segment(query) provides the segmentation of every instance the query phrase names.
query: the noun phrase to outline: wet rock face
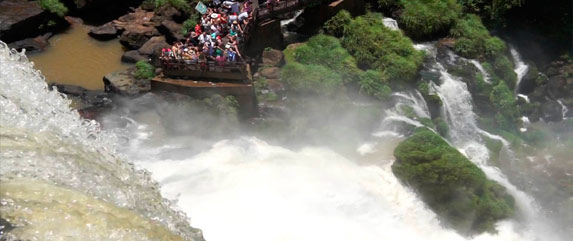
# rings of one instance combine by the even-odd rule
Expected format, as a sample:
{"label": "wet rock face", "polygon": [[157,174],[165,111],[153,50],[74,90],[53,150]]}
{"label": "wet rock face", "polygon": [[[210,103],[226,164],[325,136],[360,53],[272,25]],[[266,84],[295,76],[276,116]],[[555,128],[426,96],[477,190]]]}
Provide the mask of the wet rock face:
{"label": "wet rock face", "polygon": [[35,1],[9,0],[0,1],[0,40],[9,43],[28,38],[33,38],[48,32],[51,32],[65,27],[69,24],[64,20],[56,15],[49,12],[40,7],[39,3]]}
{"label": "wet rock face", "polygon": [[263,52],[262,57],[263,66],[266,66],[277,67],[284,63],[284,55],[282,51],[274,49],[270,49]]}
{"label": "wet rock face", "polygon": [[161,22],[161,23],[157,28],[159,32],[165,36],[168,42],[172,43],[173,42],[180,41],[184,40],[184,37],[182,33],[181,34],[182,25],[175,22],[171,20],[165,20]]}

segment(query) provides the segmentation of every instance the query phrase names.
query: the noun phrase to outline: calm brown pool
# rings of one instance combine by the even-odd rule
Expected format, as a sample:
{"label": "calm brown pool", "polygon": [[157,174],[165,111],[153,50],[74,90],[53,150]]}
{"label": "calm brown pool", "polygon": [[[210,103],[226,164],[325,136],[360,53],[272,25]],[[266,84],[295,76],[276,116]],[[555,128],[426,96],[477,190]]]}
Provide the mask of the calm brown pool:
{"label": "calm brown pool", "polygon": [[28,55],[30,61],[34,62],[35,68],[39,69],[46,78],[47,83],[53,83],[77,85],[91,90],[102,89],[104,87],[102,79],[104,75],[110,72],[123,69],[131,65],[122,63],[120,59],[124,51],[118,39],[102,42],[91,38],[88,33],[91,27],[79,24],[73,24],[66,32],[56,35],[50,39],[50,46],[44,51],[40,53],[33,53]]}

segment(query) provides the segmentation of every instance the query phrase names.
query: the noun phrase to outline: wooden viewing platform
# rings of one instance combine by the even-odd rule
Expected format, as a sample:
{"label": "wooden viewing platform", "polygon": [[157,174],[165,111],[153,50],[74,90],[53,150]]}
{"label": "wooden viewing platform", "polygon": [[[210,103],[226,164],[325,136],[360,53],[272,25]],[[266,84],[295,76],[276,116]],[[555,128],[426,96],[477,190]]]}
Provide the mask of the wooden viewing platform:
{"label": "wooden viewing platform", "polygon": [[[192,62],[188,60],[175,59],[160,61],[163,70],[162,74],[156,77],[151,80],[151,89],[155,91],[164,91],[177,93],[187,95],[196,98],[207,98],[213,95],[227,96],[231,95],[235,97],[239,104],[239,112],[242,117],[250,117],[258,115],[257,110],[257,103],[252,82],[252,76],[250,64],[238,56],[237,62],[226,62],[222,66],[213,61],[203,62]],[[255,0],[253,14],[253,19],[245,28],[242,40],[239,44],[239,51],[244,53],[244,47],[258,24],[265,21],[290,12],[298,10],[310,4],[324,2],[321,0],[281,0],[280,2],[269,4],[266,3],[261,5]]]}

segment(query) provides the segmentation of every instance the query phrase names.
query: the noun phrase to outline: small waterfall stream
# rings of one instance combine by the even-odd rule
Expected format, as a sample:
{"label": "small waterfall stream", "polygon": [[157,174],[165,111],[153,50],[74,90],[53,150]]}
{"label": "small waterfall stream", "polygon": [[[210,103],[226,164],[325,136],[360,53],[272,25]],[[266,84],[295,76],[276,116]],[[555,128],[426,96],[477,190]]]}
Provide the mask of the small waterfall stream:
{"label": "small waterfall stream", "polygon": [[515,87],[514,93],[518,94],[519,92],[519,88],[522,78],[526,75],[528,70],[529,70],[529,66],[523,62],[523,61],[520,54],[519,53],[514,47],[510,46],[509,45],[509,49],[515,66],[514,71],[517,75],[517,81]]}

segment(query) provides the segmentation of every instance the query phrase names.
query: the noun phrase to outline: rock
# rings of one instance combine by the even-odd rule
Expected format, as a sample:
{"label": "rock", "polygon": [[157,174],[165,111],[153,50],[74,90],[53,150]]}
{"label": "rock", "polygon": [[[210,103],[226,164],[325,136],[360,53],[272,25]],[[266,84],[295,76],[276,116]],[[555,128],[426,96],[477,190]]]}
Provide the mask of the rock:
{"label": "rock", "polygon": [[165,35],[168,42],[172,42],[181,41],[185,39],[182,33],[181,34],[182,25],[170,20],[165,20],[161,22],[161,23],[157,28],[157,29],[161,34]]}
{"label": "rock", "polygon": [[69,16],[65,16],[64,19],[70,24],[84,24],[84,22],[81,18]]}
{"label": "rock", "polygon": [[39,36],[35,38],[30,38],[14,42],[8,45],[11,48],[13,48],[19,51],[23,50],[21,49],[27,49],[25,50],[29,52],[32,51],[41,51],[45,49],[49,44],[48,38],[49,39],[52,35],[52,33],[46,33],[45,35]]}
{"label": "rock", "polygon": [[285,88],[282,82],[281,82],[277,79],[267,79],[267,85],[269,90],[274,92],[277,93],[281,91],[285,90]]}
{"label": "rock", "polygon": [[540,109],[542,112],[542,118],[546,121],[551,121],[556,122],[561,121],[563,116],[562,113],[562,106],[556,101],[552,100],[544,103],[542,105]]}
{"label": "rock", "polygon": [[124,70],[116,71],[105,75],[103,79],[105,87],[105,91],[109,93],[114,93],[122,95],[136,95],[150,90],[150,80],[139,80],[134,77],[133,74],[135,67]]}
{"label": "rock", "polygon": [[156,28],[151,19],[155,14],[152,12],[148,12],[139,8],[132,13],[130,13],[121,17],[117,20],[112,21],[115,27],[122,33],[120,39],[120,43],[129,49],[138,49],[146,43],[151,37],[160,35]]}
{"label": "rock", "polygon": [[88,34],[92,37],[99,40],[109,40],[117,37],[118,33],[118,30],[113,23],[110,22],[103,25],[96,27],[92,28]]}
{"label": "rock", "polygon": [[42,8],[37,1],[5,0],[0,2],[0,39],[5,42],[9,43],[28,38],[33,38],[48,32],[52,32],[60,29],[68,25],[68,23],[58,16],[47,11]]}
{"label": "rock", "polygon": [[279,79],[280,77],[280,68],[276,67],[271,67],[269,68],[265,68],[259,71],[261,76],[262,76],[268,79]]}
{"label": "rock", "polygon": [[455,39],[449,38],[444,38],[438,41],[438,47],[445,47],[450,49],[453,50],[455,46]]}
{"label": "rock", "polygon": [[182,22],[186,20],[187,18],[184,14],[177,9],[169,5],[164,5],[155,11],[155,15],[152,19],[152,21],[157,23],[161,23],[164,21],[171,21]]}
{"label": "rock", "polygon": [[127,63],[135,63],[142,60],[146,60],[147,58],[139,53],[137,50],[129,50],[131,51],[127,51],[122,55],[121,60],[122,62]]}
{"label": "rock", "polygon": [[263,52],[262,57],[263,66],[267,66],[276,67],[280,66],[283,62],[284,58],[284,55],[282,51],[274,49],[268,49]]}
{"label": "rock", "polygon": [[76,96],[83,96],[87,91],[88,90],[84,88],[79,86],[62,84],[51,84],[53,85],[49,85],[54,89],[54,88],[59,92],[67,95]]}
{"label": "rock", "polygon": [[527,72],[523,77],[518,87],[518,93],[527,94],[531,93],[537,86],[537,79],[539,78],[539,74],[537,69],[534,63],[529,63],[528,65],[530,66]]}
{"label": "rock", "polygon": [[152,55],[163,48],[169,48],[169,46],[166,41],[164,36],[156,36],[154,37],[153,37],[149,40],[140,48],[139,48],[138,52],[143,55],[148,55],[148,56]]}

